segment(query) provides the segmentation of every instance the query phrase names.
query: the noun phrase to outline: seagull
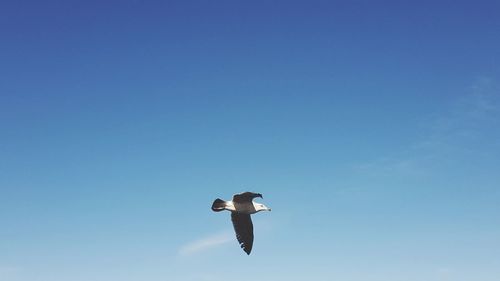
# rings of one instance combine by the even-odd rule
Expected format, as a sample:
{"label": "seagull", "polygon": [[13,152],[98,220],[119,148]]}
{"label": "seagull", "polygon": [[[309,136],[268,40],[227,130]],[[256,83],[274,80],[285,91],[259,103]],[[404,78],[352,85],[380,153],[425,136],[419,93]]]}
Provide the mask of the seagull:
{"label": "seagull", "polygon": [[250,215],[262,211],[271,211],[271,209],[262,204],[253,202],[253,199],[258,197],[263,198],[262,193],[244,192],[239,194],[235,194],[232,199],[232,201],[225,201],[218,198],[213,202],[212,209],[215,212],[219,212],[225,210],[231,211],[231,218],[238,242],[243,250],[248,256],[251,252],[254,238],[253,231],[253,226]]}

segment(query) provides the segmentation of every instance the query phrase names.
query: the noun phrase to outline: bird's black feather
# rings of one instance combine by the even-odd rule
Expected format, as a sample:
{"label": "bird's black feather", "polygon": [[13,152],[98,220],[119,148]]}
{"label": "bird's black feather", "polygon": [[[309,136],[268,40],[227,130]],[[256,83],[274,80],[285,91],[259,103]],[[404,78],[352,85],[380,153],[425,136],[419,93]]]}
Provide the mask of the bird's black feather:
{"label": "bird's black feather", "polygon": [[252,249],[254,237],[253,232],[253,226],[250,215],[246,214],[235,213],[231,213],[231,217],[236,235],[238,241],[242,249],[249,255]]}

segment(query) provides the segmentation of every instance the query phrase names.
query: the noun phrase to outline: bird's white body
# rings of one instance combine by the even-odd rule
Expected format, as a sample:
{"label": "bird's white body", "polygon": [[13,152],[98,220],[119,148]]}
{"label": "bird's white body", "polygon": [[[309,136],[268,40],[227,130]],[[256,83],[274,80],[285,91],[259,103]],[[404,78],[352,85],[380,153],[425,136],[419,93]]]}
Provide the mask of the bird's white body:
{"label": "bird's white body", "polygon": [[225,209],[232,212],[235,212],[243,214],[254,214],[260,211],[270,211],[271,209],[267,207],[262,204],[251,201],[252,202],[245,202],[241,203],[230,201],[226,201],[226,205]]}

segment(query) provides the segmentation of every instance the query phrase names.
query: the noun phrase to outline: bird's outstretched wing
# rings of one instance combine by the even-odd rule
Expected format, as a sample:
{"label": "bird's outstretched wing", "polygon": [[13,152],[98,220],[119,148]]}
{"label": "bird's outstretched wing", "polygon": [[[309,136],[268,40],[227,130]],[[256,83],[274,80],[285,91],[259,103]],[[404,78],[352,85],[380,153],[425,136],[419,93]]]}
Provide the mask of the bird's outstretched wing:
{"label": "bird's outstretched wing", "polygon": [[253,232],[253,226],[250,215],[246,214],[235,213],[231,213],[231,217],[233,225],[236,235],[238,241],[242,249],[249,255],[252,249],[254,237]]}
{"label": "bird's outstretched wing", "polygon": [[239,203],[246,202],[251,202],[254,198],[258,197],[263,198],[262,196],[263,195],[259,193],[247,192],[243,192],[245,193],[235,194],[233,197],[232,201],[235,202]]}

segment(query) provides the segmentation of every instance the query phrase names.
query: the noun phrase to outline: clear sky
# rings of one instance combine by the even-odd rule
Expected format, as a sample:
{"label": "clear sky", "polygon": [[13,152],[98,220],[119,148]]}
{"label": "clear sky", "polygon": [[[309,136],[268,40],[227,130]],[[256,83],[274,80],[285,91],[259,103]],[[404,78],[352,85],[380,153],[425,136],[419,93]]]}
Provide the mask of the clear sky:
{"label": "clear sky", "polygon": [[[0,2],[0,281],[165,281],[264,280],[413,281],[497,281],[500,275],[500,3],[473,1],[420,2],[357,1],[7,1]],[[230,199],[232,194],[247,190],[262,193],[272,212],[254,214],[255,238],[253,253],[248,257],[236,243],[228,213],[214,213],[209,209],[215,197]]]}

